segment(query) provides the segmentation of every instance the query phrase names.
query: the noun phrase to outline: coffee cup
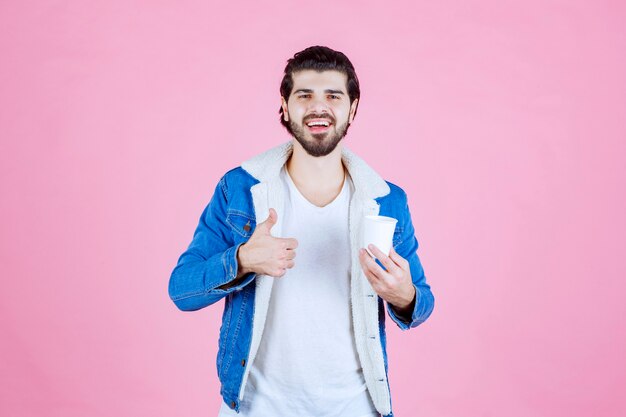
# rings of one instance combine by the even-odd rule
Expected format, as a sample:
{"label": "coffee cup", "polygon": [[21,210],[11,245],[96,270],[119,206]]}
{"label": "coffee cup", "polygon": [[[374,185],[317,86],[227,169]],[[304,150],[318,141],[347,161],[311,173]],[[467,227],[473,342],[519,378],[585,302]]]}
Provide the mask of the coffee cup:
{"label": "coffee cup", "polygon": [[373,258],[377,257],[369,250],[368,245],[373,243],[382,252],[388,256],[392,247],[393,239],[393,235],[396,227],[397,219],[391,217],[376,215],[365,215],[363,222],[363,246]]}

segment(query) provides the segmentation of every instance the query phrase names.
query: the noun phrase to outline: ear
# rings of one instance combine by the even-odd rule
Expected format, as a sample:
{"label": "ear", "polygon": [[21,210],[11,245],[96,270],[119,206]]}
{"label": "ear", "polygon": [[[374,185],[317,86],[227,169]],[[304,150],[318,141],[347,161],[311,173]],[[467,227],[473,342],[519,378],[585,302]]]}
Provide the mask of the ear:
{"label": "ear", "polygon": [[351,107],[349,117],[349,123],[351,124],[354,118],[359,99],[357,99],[359,98],[355,99],[351,105]]}
{"label": "ear", "polygon": [[289,121],[289,119],[287,103],[284,98],[284,97],[281,96],[281,104],[283,112],[283,117],[285,121]]}

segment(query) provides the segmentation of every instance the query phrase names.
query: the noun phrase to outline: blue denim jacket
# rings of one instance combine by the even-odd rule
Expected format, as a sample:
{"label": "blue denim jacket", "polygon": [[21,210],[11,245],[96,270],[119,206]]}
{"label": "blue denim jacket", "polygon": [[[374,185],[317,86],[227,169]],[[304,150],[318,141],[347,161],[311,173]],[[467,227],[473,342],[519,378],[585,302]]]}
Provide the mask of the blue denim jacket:
{"label": "blue denim jacket", "polygon": [[[225,299],[219,338],[219,348],[216,363],[223,401],[238,413],[250,367],[258,350],[266,318],[273,277],[249,272],[239,281],[234,281],[238,273],[237,249],[251,237],[257,224],[267,220],[270,208],[275,208],[279,219],[271,230],[272,236],[281,237],[282,215],[285,198],[279,176],[280,171],[293,150],[293,142],[289,141],[256,156],[229,171],[219,180],[211,199],[201,216],[190,245],[180,257],[169,279],[169,296],[181,311],[194,311]],[[373,214],[385,215],[398,219],[393,238],[394,250],[409,262],[412,279],[416,290],[416,302],[411,317],[399,317],[388,303],[387,312],[400,329],[405,330],[418,326],[430,316],[434,306],[434,298],[417,254],[418,245],[408,206],[406,193],[398,186],[384,180],[360,158],[343,145],[342,160],[355,186],[349,209],[349,224],[352,262],[351,273],[351,304],[355,341],[368,391],[378,412],[387,417],[393,417],[388,376],[385,328],[385,303],[373,290],[362,270],[358,257],[362,233],[361,228],[363,216]]]}

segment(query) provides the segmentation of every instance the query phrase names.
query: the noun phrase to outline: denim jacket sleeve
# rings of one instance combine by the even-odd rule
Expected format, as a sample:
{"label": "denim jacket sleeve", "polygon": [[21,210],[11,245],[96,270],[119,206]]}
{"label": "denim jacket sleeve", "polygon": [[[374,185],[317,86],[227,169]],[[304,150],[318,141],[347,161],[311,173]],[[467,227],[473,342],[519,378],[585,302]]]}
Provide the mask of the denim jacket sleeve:
{"label": "denim jacket sleeve", "polygon": [[393,309],[389,303],[387,303],[388,314],[401,330],[406,330],[416,327],[425,321],[430,315],[434,308],[434,297],[427,282],[421,262],[417,254],[418,242],[415,236],[415,231],[412,222],[406,194],[404,192],[404,212],[402,228],[403,231],[400,242],[395,249],[397,253],[409,262],[411,275],[413,283],[416,289],[414,308],[411,317],[400,317]]}
{"label": "denim jacket sleeve", "polygon": [[170,298],[181,311],[192,311],[200,309],[217,302],[231,292],[240,290],[256,278],[256,273],[249,273],[240,279],[240,283],[231,286],[225,285],[236,279],[238,270],[237,251],[244,242],[235,245],[230,227],[226,222],[228,188],[224,176],[220,180],[215,189],[212,197],[202,214],[192,240],[186,251],[179,258],[177,264],[170,277],[168,291]]}

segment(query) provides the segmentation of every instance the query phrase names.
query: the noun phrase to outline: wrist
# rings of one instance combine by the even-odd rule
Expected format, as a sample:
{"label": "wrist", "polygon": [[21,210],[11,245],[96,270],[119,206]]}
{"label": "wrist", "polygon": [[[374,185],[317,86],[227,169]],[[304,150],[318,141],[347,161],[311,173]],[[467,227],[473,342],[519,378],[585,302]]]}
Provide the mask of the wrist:
{"label": "wrist", "polygon": [[411,295],[407,298],[406,302],[405,302],[400,305],[395,305],[397,311],[398,310],[399,310],[403,312],[412,312],[415,306],[416,296],[416,290],[414,285],[412,285],[411,288]]}
{"label": "wrist", "polygon": [[247,247],[245,242],[244,244],[240,245],[237,251],[238,274],[236,275],[241,276],[253,271],[248,268],[247,259]]}

